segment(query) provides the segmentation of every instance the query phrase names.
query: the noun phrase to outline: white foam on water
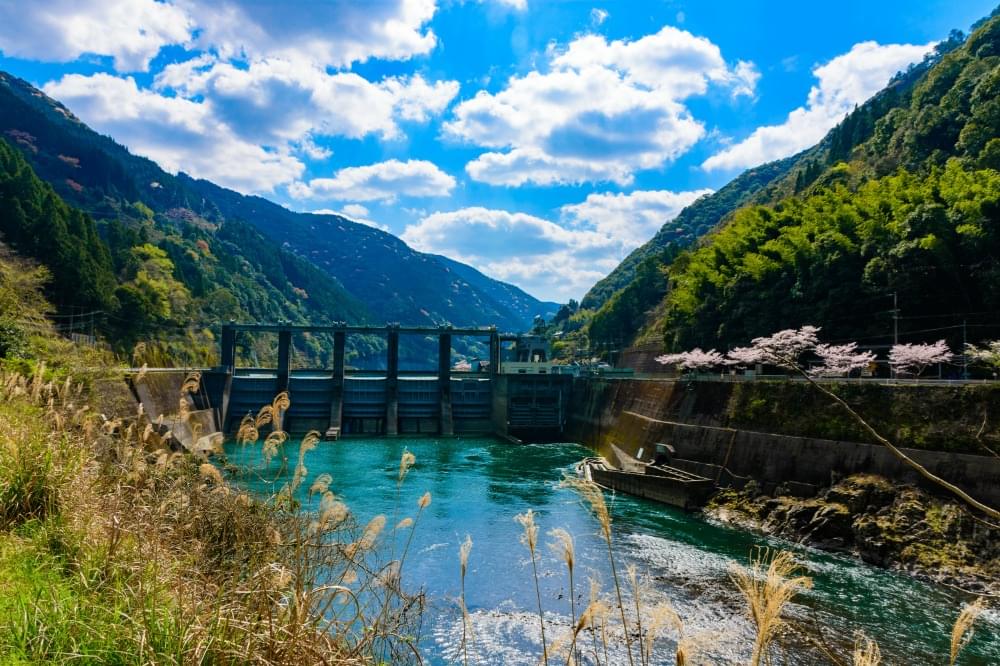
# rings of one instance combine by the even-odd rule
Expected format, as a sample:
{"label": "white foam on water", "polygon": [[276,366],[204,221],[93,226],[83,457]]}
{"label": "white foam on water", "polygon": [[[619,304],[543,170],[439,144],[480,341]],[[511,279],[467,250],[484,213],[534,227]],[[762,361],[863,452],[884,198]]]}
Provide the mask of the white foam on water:
{"label": "white foam on water", "polygon": [[[509,603],[502,608],[470,612],[470,622],[473,639],[468,644],[468,663],[480,665],[538,666],[542,658],[541,632],[537,613],[509,608]],[[458,617],[439,620],[432,632],[441,657],[446,663],[462,663],[464,659],[462,639],[462,619]],[[568,655],[571,627],[569,617],[551,613],[545,613],[546,644],[549,649],[550,663],[565,663]],[[602,641],[598,641],[601,663],[628,664],[624,638],[619,629],[610,628],[607,649],[609,661],[605,661]],[[594,644],[590,632],[584,631],[578,636],[579,664],[594,664],[593,654]],[[661,651],[665,660],[651,663],[674,663],[673,656],[676,649],[672,647],[667,651]]]}
{"label": "white foam on water", "polygon": [[428,553],[448,546],[450,544],[447,542],[441,542],[429,545],[419,551],[420,554]]}
{"label": "white foam on water", "polygon": [[708,583],[728,577],[728,570],[731,563],[736,562],[733,558],[703,550],[696,546],[674,541],[648,534],[633,533],[624,536],[620,541],[628,547],[627,556],[648,568],[651,575],[687,582],[698,581]]}

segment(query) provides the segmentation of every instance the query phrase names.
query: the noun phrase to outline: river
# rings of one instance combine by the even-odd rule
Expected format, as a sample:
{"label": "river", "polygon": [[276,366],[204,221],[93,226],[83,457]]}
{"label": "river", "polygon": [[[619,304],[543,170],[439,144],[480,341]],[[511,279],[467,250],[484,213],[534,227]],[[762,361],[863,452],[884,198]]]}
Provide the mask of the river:
{"label": "river", "polygon": [[[589,451],[575,444],[513,445],[490,438],[422,438],[352,439],[321,443],[306,456],[310,479],[324,472],[333,476],[331,488],[363,522],[380,513],[393,516],[400,456],[406,448],[417,458],[402,488],[400,517],[415,514],[417,499],[428,490],[434,499],[419,521],[403,574],[404,586],[425,589],[429,603],[419,638],[424,663],[460,663],[462,625],[459,607],[459,545],[468,534],[473,542],[465,590],[475,638],[469,662],[485,664],[537,664],[541,653],[536,600],[527,548],[520,543],[521,529],[513,517],[533,508],[539,528],[539,572],[548,641],[566,632],[570,621],[566,565],[547,548],[549,529],[562,527],[575,536],[577,612],[588,603],[588,576],[601,579],[605,594],[613,594],[607,551],[595,521],[576,493],[558,484]],[[847,663],[858,630],[878,640],[886,664],[947,664],[951,626],[964,600],[959,595],[908,576],[870,567],[853,559],[801,548],[707,521],[698,516],[643,500],[608,494],[619,573],[632,564],[647,583],[646,604],[668,599],[684,621],[684,632],[699,649],[695,663],[746,663],[752,633],[743,602],[729,578],[731,565],[745,563],[758,545],[793,549],[814,584],[789,606],[786,613],[815,638],[822,634],[824,642]],[[958,662],[967,665],[1000,664],[1000,614],[987,610],[976,625],[976,634]],[[826,662],[792,636],[779,651],[779,662],[802,665]],[[258,450],[229,444],[226,451],[234,464],[260,464]],[[673,663],[675,632],[669,631],[657,644],[657,663]],[[620,645],[611,662],[627,663]],[[289,457],[297,455],[296,442],[286,444]],[[250,490],[268,492],[259,484]]]}

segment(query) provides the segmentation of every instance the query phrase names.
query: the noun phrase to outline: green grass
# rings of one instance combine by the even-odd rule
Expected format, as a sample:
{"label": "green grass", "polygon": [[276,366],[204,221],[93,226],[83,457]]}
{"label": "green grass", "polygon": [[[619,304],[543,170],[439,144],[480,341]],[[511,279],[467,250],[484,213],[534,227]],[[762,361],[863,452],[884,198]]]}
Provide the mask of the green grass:
{"label": "green grass", "polygon": [[82,663],[127,664],[149,661],[168,663],[181,653],[180,646],[173,643],[178,634],[170,606],[165,604],[161,592],[134,594],[150,581],[140,573],[135,581],[118,575],[104,581],[97,570],[88,571],[58,553],[63,546],[57,537],[60,527],[49,523],[29,522],[15,532],[0,536],[0,613],[0,664],[77,662]]}

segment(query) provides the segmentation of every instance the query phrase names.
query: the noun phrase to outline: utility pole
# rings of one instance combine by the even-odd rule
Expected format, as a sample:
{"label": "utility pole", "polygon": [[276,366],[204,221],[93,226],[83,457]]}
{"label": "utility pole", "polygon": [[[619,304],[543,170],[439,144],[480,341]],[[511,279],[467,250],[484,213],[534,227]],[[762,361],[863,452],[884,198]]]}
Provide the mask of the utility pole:
{"label": "utility pole", "polygon": [[968,380],[968,364],[967,341],[967,320],[963,318],[962,332],[963,330],[963,345],[962,349],[963,367],[962,380]]}
{"label": "utility pole", "polygon": [[[899,344],[898,335],[899,312],[898,305],[898,294],[894,290],[893,295],[893,345],[895,346]],[[891,378],[896,379],[896,372],[894,367],[890,365]]]}

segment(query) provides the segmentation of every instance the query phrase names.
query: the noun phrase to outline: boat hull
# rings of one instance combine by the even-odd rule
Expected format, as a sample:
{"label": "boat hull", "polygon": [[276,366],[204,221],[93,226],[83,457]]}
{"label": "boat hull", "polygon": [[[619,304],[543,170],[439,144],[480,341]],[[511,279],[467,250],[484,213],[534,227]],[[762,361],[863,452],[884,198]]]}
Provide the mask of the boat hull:
{"label": "boat hull", "polygon": [[695,510],[705,505],[715,486],[710,479],[688,480],[680,480],[662,476],[635,473],[608,469],[593,465],[588,471],[591,479],[600,486],[620,492],[667,504],[687,510]]}

